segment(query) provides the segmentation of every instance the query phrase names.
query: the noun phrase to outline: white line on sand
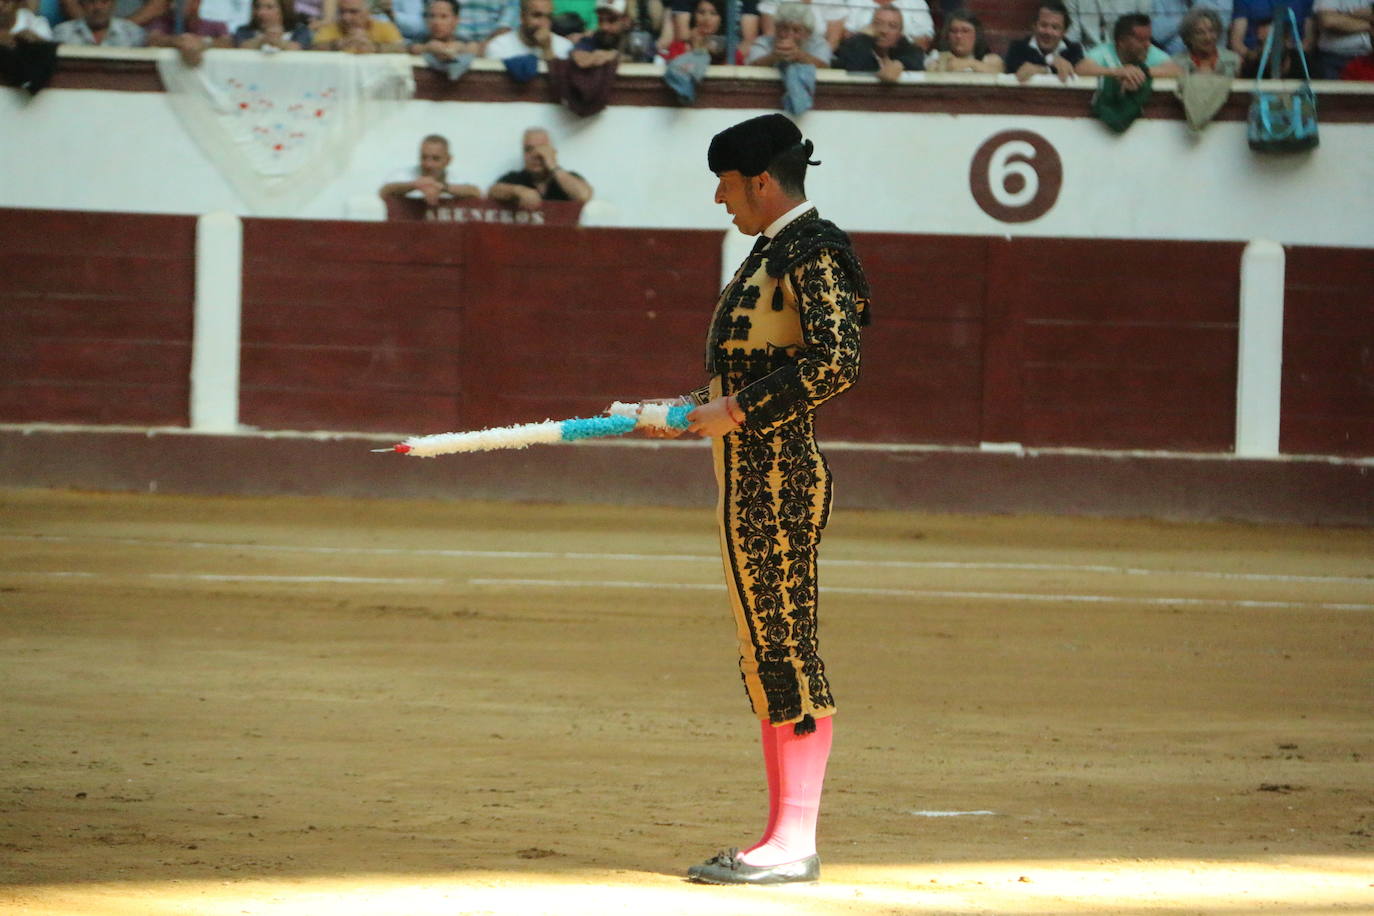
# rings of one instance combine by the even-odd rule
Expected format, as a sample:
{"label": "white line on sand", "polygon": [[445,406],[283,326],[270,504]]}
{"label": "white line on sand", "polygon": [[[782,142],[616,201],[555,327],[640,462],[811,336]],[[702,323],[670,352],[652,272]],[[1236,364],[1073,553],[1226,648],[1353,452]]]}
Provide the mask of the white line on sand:
{"label": "white line on sand", "polygon": [[[982,592],[976,591],[901,589],[833,586],[823,586],[822,591],[827,594],[847,594],[910,598],[998,601],[1023,601],[1208,606],[1286,609],[1374,611],[1374,604],[1325,602],[1306,602],[1176,597],[1084,595],[1057,593]],[[471,578],[466,581],[474,586],[516,587],[588,588],[659,590],[724,590],[722,585],[699,583],[670,583],[641,581],[496,578]]]}
{"label": "white line on sand", "polygon": [[[506,560],[562,560],[611,562],[720,563],[719,555],[484,550],[474,549],[349,547],[234,543],[119,537],[0,534],[0,540],[115,543],[164,548],[319,554],[329,555],[420,556]],[[940,561],[862,560],[826,557],[823,561],[825,567],[901,569],[1056,572],[1140,576],[1172,576],[1229,580],[1374,585],[1374,576],[1330,576],[1177,569],[1157,569],[1097,564],[1068,564]]]}

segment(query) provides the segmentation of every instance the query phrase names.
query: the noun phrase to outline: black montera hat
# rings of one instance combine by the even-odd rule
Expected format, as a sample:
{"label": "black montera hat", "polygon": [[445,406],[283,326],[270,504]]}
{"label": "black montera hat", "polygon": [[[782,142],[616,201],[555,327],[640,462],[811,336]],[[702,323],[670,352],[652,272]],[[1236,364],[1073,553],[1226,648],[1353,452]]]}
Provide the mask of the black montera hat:
{"label": "black montera hat", "polygon": [[[776,156],[803,142],[801,130],[783,114],[775,113],[749,119],[732,126],[714,136],[708,150],[708,166],[712,172],[718,174],[728,171],[738,171],[748,178],[763,173]],[[811,145],[806,143],[806,153],[810,155]]]}

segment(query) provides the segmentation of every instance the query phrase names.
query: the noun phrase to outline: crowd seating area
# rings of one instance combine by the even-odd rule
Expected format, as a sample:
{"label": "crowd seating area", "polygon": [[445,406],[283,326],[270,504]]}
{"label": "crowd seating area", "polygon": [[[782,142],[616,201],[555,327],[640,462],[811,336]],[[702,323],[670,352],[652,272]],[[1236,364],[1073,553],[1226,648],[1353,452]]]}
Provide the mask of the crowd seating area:
{"label": "crowd seating area", "polygon": [[[528,79],[556,61],[570,58],[579,69],[637,63],[666,64],[694,51],[703,55],[703,68],[732,64],[775,66],[802,63],[825,69],[899,74],[920,71],[1073,75],[1074,61],[1096,47],[1113,45],[1113,24],[1123,16],[1145,15],[1154,49],[1168,55],[1186,71],[1196,67],[1232,76],[1257,77],[1261,46],[1272,21],[1284,22],[1284,7],[1269,0],[1068,0],[944,0],[931,6],[924,0],[838,0],[801,3],[752,0],[728,5],[725,0],[376,0],[171,0],[0,0],[0,51],[10,83],[27,84],[20,74],[24,45],[37,43],[105,47],[175,47],[192,66],[208,48],[409,53],[457,81],[477,59],[503,61],[513,79]],[[1294,0],[1300,43],[1314,78],[1374,79],[1374,60],[1369,53],[1370,5],[1359,0]],[[1220,55],[1207,64],[1184,34],[1196,25],[1187,14],[1212,12]],[[880,13],[899,15],[901,35],[895,48],[883,38]],[[1293,46],[1274,69],[1286,78],[1303,75]],[[1016,45],[1028,38],[1042,43],[1031,69]],[[1240,52],[1238,63],[1227,64],[1233,48]]]}

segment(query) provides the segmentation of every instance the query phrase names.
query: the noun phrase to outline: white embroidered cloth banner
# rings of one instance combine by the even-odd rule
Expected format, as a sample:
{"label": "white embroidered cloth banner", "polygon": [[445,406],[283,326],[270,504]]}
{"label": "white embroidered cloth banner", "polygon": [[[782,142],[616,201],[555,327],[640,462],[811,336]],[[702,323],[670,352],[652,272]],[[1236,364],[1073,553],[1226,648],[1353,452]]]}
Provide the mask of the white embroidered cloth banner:
{"label": "white embroidered cloth banner", "polygon": [[360,138],[399,107],[391,103],[411,98],[415,92],[412,65],[409,55],[356,55],[334,52],[264,52],[223,49],[207,51],[199,67],[185,67],[176,51],[168,49],[158,57],[158,69],[170,103],[191,136],[226,177],[252,212],[264,215],[291,215],[345,170],[353,148]]}

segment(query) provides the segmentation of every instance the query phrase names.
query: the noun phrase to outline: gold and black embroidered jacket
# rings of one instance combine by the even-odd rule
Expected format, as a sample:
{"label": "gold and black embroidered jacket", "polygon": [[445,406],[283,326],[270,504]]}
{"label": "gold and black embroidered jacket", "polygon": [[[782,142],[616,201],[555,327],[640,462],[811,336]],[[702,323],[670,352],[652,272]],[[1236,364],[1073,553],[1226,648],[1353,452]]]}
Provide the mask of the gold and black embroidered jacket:
{"label": "gold and black embroidered jacket", "polygon": [[846,234],[811,210],[787,225],[764,249],[757,245],[720,296],[709,334],[706,363],[711,380],[706,396],[734,395],[745,417],[739,430],[712,442],[720,497],[718,505],[723,559],[739,638],[741,672],[754,714],[778,724],[791,722],[801,732],[814,728],[813,717],[832,714],[835,707],[816,639],[816,547],[829,513],[832,488],[830,472],[814,438],[813,410],[852,385],[859,378],[860,327],[868,323],[869,290]]}

